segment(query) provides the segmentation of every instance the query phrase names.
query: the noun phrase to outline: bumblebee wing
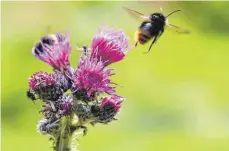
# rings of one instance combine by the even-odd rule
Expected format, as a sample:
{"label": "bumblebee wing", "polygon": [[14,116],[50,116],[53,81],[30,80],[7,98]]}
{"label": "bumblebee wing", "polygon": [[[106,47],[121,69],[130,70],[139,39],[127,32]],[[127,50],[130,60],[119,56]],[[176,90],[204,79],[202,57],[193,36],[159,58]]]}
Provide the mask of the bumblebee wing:
{"label": "bumblebee wing", "polygon": [[150,17],[149,19],[149,16],[145,16],[145,15],[132,9],[131,9],[124,7],[122,7],[130,13],[128,14],[130,14],[138,19],[142,20],[143,21],[147,21],[145,20],[149,21]]}
{"label": "bumblebee wing", "polygon": [[182,28],[172,24],[166,24],[168,28],[167,29],[173,32],[175,32],[179,34],[189,34],[192,32],[190,30]]}

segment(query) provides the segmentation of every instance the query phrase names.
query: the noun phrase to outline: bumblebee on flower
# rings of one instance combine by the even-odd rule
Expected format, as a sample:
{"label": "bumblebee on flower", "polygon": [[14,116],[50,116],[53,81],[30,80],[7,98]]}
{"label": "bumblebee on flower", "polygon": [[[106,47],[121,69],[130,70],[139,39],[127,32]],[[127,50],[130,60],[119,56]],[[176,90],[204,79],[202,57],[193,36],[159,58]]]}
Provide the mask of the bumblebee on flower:
{"label": "bumblebee on flower", "polygon": [[[93,38],[90,50],[87,47],[83,47],[84,53],[80,58],[76,69],[72,68],[69,58],[71,50],[71,46],[69,40],[69,34],[64,35],[57,33],[43,37],[34,47],[32,50],[32,54],[39,59],[49,65],[54,69],[54,73],[47,73],[42,71],[34,73],[29,79],[29,89],[27,93],[33,101],[37,99],[44,102],[41,112],[44,116],[37,126],[38,131],[53,137],[56,144],[53,149],[57,150],[61,146],[70,149],[69,143],[64,145],[60,145],[60,142],[69,142],[72,136],[74,131],[83,128],[86,134],[86,129],[85,124],[90,124],[94,125],[98,123],[106,124],[116,119],[115,117],[120,110],[121,104],[124,99],[116,94],[115,88],[116,84],[110,80],[110,77],[114,75],[113,69],[107,67],[109,65],[124,59],[128,51],[129,42],[127,37],[123,31],[113,28],[103,27],[98,30]],[[73,118],[77,116],[77,120]],[[67,137],[69,140],[65,141]]]}

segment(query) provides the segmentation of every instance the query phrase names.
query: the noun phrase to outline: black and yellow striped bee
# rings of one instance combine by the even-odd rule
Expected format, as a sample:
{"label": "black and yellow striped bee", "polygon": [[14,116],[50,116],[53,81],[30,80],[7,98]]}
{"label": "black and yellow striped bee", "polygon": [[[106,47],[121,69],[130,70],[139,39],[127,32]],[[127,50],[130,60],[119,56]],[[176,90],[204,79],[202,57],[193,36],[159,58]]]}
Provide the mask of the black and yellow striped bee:
{"label": "black and yellow striped bee", "polygon": [[131,9],[124,7],[131,15],[133,15],[139,19],[140,19],[143,21],[136,32],[135,33],[135,40],[136,42],[135,47],[139,44],[137,43],[143,44],[147,43],[147,42],[153,38],[154,38],[149,48],[147,54],[151,49],[152,45],[157,41],[159,37],[163,34],[166,25],[169,29],[170,29],[178,33],[186,34],[190,33],[190,31],[177,26],[173,25],[168,22],[168,17],[174,13],[175,13],[182,10],[177,10],[172,12],[166,16],[164,15],[162,10],[161,8],[161,13],[154,13],[148,16],[147,16],[132,9]]}
{"label": "black and yellow striped bee", "polygon": [[60,42],[63,42],[65,39],[66,38],[62,35],[58,33],[54,33],[56,34],[51,34],[43,37],[40,42],[37,43],[35,47],[34,47],[32,51],[34,55],[38,56],[38,57],[42,55],[44,51],[43,49],[43,45],[41,44],[47,44],[45,45],[50,46],[56,44]]}

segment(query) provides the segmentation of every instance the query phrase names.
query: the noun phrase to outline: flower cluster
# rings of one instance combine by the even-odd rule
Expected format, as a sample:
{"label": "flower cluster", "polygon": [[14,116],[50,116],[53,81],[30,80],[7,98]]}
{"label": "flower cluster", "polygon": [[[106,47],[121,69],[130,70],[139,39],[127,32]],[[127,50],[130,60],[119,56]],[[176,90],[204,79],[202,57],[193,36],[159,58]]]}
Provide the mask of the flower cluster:
{"label": "flower cluster", "polygon": [[121,108],[121,104],[124,99],[116,94],[115,87],[117,84],[111,81],[110,77],[114,75],[113,69],[106,67],[111,64],[123,60],[123,59],[128,51],[128,39],[123,31],[112,28],[104,27],[98,30],[93,38],[90,50],[84,46],[82,49],[84,53],[81,56],[78,63],[78,66],[75,70],[71,65],[69,59],[71,48],[68,34],[64,35],[57,33],[43,37],[34,47],[32,50],[32,54],[44,62],[53,67],[55,73],[49,73],[40,71],[33,74],[29,79],[29,89],[27,92],[27,96],[34,101],[39,100],[43,101],[42,109],[40,111],[45,117],[38,123],[37,128],[40,133],[51,136],[55,143],[54,149],[59,151],[62,150],[69,150],[69,140],[75,131],[82,128],[85,135],[87,131],[85,124],[90,124],[94,125],[98,123],[106,124],[116,119],[115,117]]}

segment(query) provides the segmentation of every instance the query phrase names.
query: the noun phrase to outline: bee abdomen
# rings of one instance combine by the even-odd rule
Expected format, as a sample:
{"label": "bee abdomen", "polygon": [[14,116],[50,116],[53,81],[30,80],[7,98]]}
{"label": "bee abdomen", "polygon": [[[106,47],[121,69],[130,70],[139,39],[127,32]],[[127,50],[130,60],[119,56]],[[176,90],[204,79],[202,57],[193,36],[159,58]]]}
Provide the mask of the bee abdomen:
{"label": "bee abdomen", "polygon": [[142,32],[139,36],[138,40],[141,44],[145,44],[147,41],[151,39],[151,37],[143,33]]}

